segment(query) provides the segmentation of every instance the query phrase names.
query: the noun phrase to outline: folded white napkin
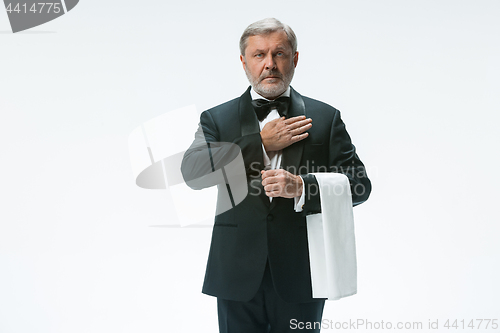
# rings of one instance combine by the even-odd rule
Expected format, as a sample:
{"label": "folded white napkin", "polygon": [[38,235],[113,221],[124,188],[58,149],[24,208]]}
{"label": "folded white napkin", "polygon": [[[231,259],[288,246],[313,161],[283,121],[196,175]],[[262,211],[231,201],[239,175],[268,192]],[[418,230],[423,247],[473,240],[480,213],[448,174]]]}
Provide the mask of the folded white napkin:
{"label": "folded white napkin", "polygon": [[307,216],[307,226],[313,298],[326,298],[334,301],[357,293],[357,277],[356,256],[352,200],[349,180],[344,174],[334,173],[314,173],[319,185],[320,196],[322,213]]}

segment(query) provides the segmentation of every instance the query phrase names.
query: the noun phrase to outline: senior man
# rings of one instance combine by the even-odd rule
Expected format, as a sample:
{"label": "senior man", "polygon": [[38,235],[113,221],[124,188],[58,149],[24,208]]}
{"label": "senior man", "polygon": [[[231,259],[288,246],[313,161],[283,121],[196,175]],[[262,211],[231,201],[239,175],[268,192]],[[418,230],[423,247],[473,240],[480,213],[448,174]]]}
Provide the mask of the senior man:
{"label": "senior man", "polygon": [[[297,38],[290,27],[273,18],[256,21],[246,28],[240,39],[240,59],[251,86],[239,97],[203,112],[200,117],[200,126],[206,144],[194,144],[183,157],[182,172],[187,182],[199,175],[201,156],[210,150],[210,143],[229,142],[237,145],[243,156],[249,194],[235,207],[216,216],[203,289],[203,293],[217,297],[220,332],[242,333],[273,332],[295,332],[292,322],[312,323],[321,321],[325,299],[312,298],[312,291],[306,221],[307,215],[321,212],[321,204],[315,172],[340,172],[348,177],[351,187],[353,205],[366,201],[371,191],[371,184],[342,121],[338,110],[322,102],[302,96],[290,86],[298,61]],[[223,150],[209,151],[212,167],[221,161],[221,156],[231,154]],[[309,331],[319,332],[317,327]]]}

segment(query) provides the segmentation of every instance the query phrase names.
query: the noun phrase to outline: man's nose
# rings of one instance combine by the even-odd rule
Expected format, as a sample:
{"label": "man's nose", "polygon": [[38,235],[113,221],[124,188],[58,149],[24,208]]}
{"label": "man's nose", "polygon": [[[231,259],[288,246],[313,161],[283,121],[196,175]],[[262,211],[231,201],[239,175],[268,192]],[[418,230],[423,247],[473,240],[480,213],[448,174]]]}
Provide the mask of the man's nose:
{"label": "man's nose", "polygon": [[272,54],[270,53],[268,54],[267,54],[265,62],[266,70],[276,69],[276,63]]}

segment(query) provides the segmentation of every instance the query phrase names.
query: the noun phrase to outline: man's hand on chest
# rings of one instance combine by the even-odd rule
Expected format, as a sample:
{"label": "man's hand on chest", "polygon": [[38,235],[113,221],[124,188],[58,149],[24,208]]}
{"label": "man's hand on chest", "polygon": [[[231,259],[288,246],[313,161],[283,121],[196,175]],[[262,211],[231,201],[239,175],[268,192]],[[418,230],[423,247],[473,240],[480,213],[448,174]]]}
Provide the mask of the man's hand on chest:
{"label": "man's hand on chest", "polygon": [[269,121],[262,129],[260,133],[263,144],[266,152],[278,151],[283,149],[298,141],[305,139],[309,135],[306,131],[312,127],[312,119],[301,116],[286,119],[283,117]]}

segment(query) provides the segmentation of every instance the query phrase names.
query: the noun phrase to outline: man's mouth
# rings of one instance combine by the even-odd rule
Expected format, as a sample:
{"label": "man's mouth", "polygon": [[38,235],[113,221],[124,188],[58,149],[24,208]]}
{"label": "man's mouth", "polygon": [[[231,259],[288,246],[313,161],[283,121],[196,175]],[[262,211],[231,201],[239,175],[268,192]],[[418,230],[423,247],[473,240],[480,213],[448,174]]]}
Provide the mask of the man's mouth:
{"label": "man's mouth", "polygon": [[271,79],[271,80],[274,79],[281,79],[279,77],[275,76],[269,76],[267,77],[266,77],[262,80]]}

